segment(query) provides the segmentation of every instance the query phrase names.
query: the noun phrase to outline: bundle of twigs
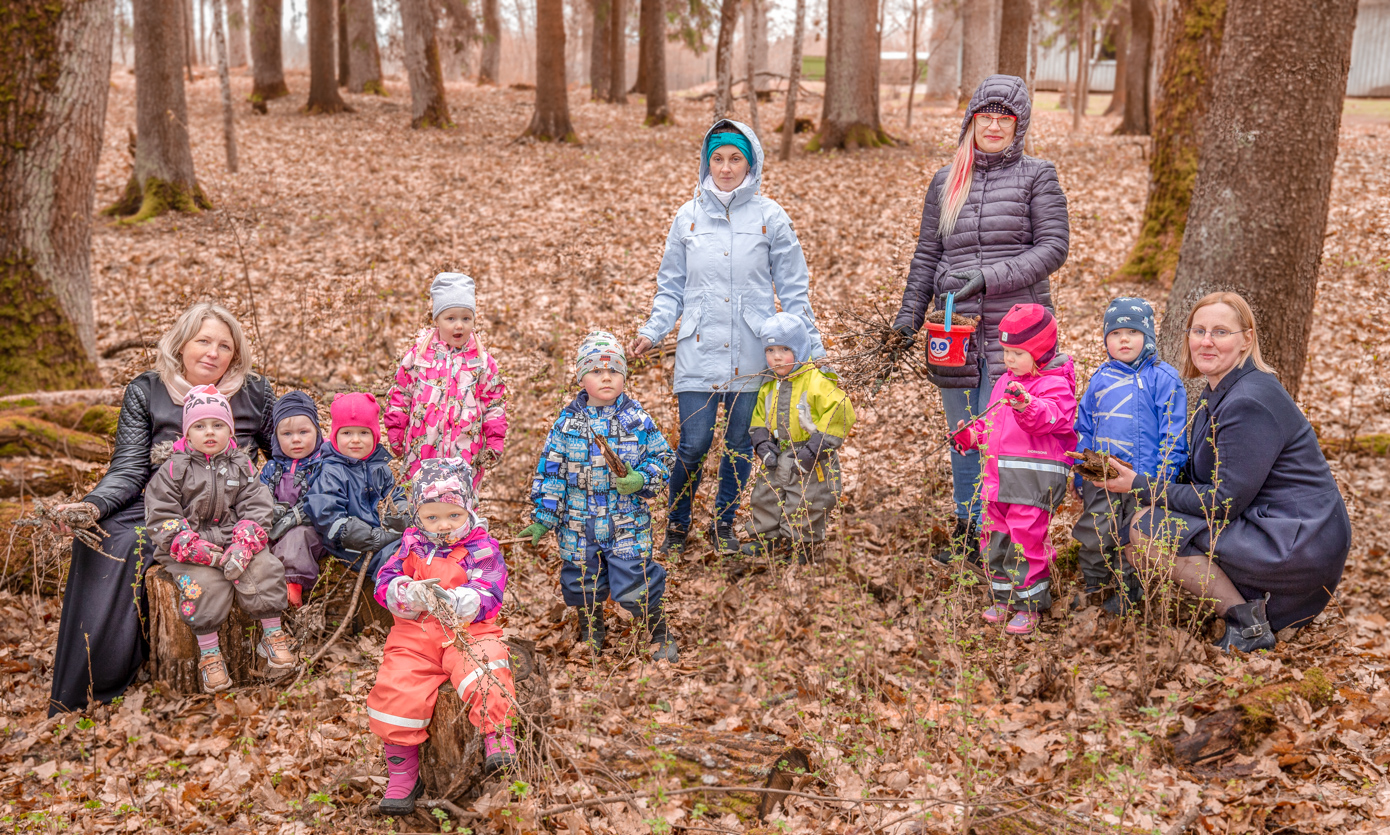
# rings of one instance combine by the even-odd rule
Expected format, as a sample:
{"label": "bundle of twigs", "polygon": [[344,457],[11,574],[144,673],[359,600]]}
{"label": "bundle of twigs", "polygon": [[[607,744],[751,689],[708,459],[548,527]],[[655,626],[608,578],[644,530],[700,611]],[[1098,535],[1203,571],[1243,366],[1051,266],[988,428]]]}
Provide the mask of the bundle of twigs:
{"label": "bundle of twigs", "polygon": [[48,527],[61,535],[68,530],[75,538],[91,549],[111,558],[115,559],[101,550],[102,540],[109,534],[97,524],[95,530],[68,524],[69,520],[64,518],[54,507],[48,507],[38,498],[33,500],[34,510],[31,516],[18,519],[14,524],[18,526]]}
{"label": "bundle of twigs", "polygon": [[1112,463],[1113,456],[1096,452],[1090,449],[1086,449],[1079,453],[1073,452],[1064,453],[1075,462],[1072,466],[1073,471],[1080,475],[1086,480],[1096,482],[1109,480],[1118,476],[1119,472]]}
{"label": "bundle of twigs", "polygon": [[870,403],[880,390],[894,379],[906,376],[923,377],[927,369],[923,350],[919,344],[908,345],[907,339],[892,327],[892,318],[875,303],[870,309],[848,308],[836,318],[835,338],[836,350],[827,359],[839,376],[839,386],[856,401]]}

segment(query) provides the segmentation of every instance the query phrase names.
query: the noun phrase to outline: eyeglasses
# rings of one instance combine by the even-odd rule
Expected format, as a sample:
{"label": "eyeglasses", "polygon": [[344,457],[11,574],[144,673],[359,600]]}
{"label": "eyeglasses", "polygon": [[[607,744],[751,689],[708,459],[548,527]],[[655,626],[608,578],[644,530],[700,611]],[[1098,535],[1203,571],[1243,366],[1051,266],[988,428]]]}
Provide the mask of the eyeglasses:
{"label": "eyeglasses", "polygon": [[983,128],[995,124],[1001,127],[1012,125],[1018,117],[1005,114],[987,114],[981,113],[974,116],[976,125]]}
{"label": "eyeglasses", "polygon": [[1245,332],[1245,329],[1233,331],[1227,329],[1221,328],[1214,329],[1209,331],[1204,328],[1198,327],[1188,329],[1188,332],[1191,336],[1199,340],[1205,339],[1208,335],[1215,341],[1220,341],[1236,334]]}

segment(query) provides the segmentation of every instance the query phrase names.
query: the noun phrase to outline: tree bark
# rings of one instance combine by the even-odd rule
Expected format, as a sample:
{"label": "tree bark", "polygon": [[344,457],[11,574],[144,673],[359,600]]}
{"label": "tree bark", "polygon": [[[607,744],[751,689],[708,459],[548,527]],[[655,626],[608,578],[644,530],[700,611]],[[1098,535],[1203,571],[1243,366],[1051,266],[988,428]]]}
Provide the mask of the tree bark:
{"label": "tree bark", "polygon": [[589,78],[592,100],[601,100],[606,98],[609,77],[611,72],[609,64],[610,52],[610,24],[609,20],[610,6],[609,0],[589,0],[592,13]]}
{"label": "tree bark", "polygon": [[760,121],[759,117],[756,81],[756,42],[755,25],[759,0],[750,0],[750,7],[749,12],[745,19],[747,23],[745,30],[745,51],[746,79],[745,90],[748,102],[749,114],[749,123],[755,135],[760,135]]}
{"label": "tree bark", "polygon": [[498,9],[498,0],[482,0],[483,28],[483,44],[481,50],[478,85],[497,85],[500,69],[500,49],[501,27]]}
{"label": "tree bark", "polygon": [[[174,693],[188,695],[201,693],[201,683],[197,668],[200,651],[193,633],[177,614],[181,596],[172,576],[164,566],[156,564],[148,569],[145,576],[145,589],[149,605],[150,672],[152,678],[163,683]],[[220,646],[228,672],[234,686],[248,686],[264,681],[264,662],[259,659],[254,649],[261,636],[261,624],[255,619],[248,617],[234,600],[229,615],[219,631]]]}
{"label": "tree bark", "polygon": [[345,8],[347,21],[348,65],[347,88],[350,92],[386,95],[382,80],[382,73],[373,0],[347,0]]}
{"label": "tree bark", "polygon": [[565,59],[564,0],[537,0],[536,13],[536,93],[534,113],[524,135],[546,142],[555,141],[578,144],[579,140],[572,127],[568,106]]}
{"label": "tree bark", "polygon": [[891,143],[891,139],[881,127],[879,112],[879,62],[880,46],[875,0],[829,0],[827,18],[826,78],[820,131],[808,146],[808,150],[873,147]]}
{"label": "tree bark", "polygon": [[412,128],[419,129],[433,127],[447,128],[452,126],[446,98],[438,46],[436,20],[429,0],[398,0],[402,22],[403,50],[412,97]]}
{"label": "tree bark", "polygon": [[1078,25],[1078,54],[1076,87],[1073,99],[1072,122],[1072,132],[1080,132],[1088,102],[1090,77],[1091,56],[1094,50],[1092,37],[1091,0],[1082,0]]}
{"label": "tree bark", "polygon": [[1022,78],[1026,77],[1028,67],[1029,47],[1029,35],[1032,15],[1031,0],[1002,0],[999,28],[998,45],[997,72]]}
{"label": "tree bark", "polygon": [[227,169],[231,173],[236,173],[238,169],[235,130],[227,47],[224,35],[222,0],[212,0],[212,23],[214,42],[218,65],[219,81],[223,112],[224,141]]}
{"label": "tree bark", "polygon": [[637,73],[634,83],[628,90],[629,94],[645,95],[648,90],[648,71],[649,53],[652,42],[647,33],[647,8],[651,0],[638,0],[639,23],[638,28],[639,47],[638,52]]}
{"label": "tree bark", "polygon": [[759,94],[764,99],[769,98],[773,87],[772,80],[767,74],[769,70],[769,43],[768,26],[769,0],[752,0],[749,11],[750,33],[754,49],[754,83]]}
{"label": "tree bark", "polygon": [[788,72],[788,86],[781,143],[780,157],[783,162],[790,160],[793,141],[796,128],[796,102],[799,91],[806,12],[806,0],[797,0],[793,38],[791,62]]}
{"label": "tree bark", "polygon": [[625,0],[610,0],[611,13],[610,22],[610,77],[608,101],[617,104],[627,104],[626,89],[627,13]]}
{"label": "tree bark", "polygon": [[0,89],[12,92],[0,98],[0,295],[7,299],[0,307],[0,394],[101,385],[96,365],[94,321],[90,284],[91,218],[108,96],[115,19],[113,4],[105,0],[12,0],[0,13],[6,59],[0,62]]}
{"label": "tree bark", "polygon": [[1127,261],[1116,275],[1143,280],[1167,280],[1173,275],[1184,233],[1193,183],[1197,171],[1202,129],[1211,99],[1212,83],[1220,56],[1227,0],[1178,0],[1169,25],[1158,100],[1154,111],[1149,191],[1139,234]]}
{"label": "tree bark", "polygon": [[931,33],[929,37],[929,54],[927,67],[926,96],[929,100],[957,102],[960,94],[960,65],[962,42],[962,28],[959,4],[953,0],[935,0]]}
{"label": "tree bark", "polygon": [[662,0],[641,0],[640,15],[640,25],[647,53],[644,65],[647,71],[646,100],[647,110],[644,125],[649,126],[674,124],[669,105],[666,68],[666,24]]}
{"label": "tree bark", "polygon": [[1162,346],[1171,356],[1192,303],[1209,292],[1227,290],[1242,294],[1257,314],[1263,358],[1272,366],[1291,395],[1298,397],[1313,310],[1358,0],[1334,0],[1312,5],[1296,0],[1229,0],[1222,48],[1204,132],[1187,227],[1165,316]]}
{"label": "tree bark", "polygon": [[308,24],[308,47],[310,63],[310,88],[307,102],[304,109],[306,113],[331,114],[351,110],[341,98],[336,81],[334,38],[335,26],[334,13],[337,0],[307,0]]}
{"label": "tree bark", "polygon": [[908,99],[907,103],[905,127],[908,132],[911,127],[914,101],[920,75],[920,68],[918,59],[919,39],[920,9],[918,0],[912,0],[911,12],[912,16],[911,26],[909,62],[910,69]]}
{"label": "tree bark", "polygon": [[1150,77],[1152,70],[1152,54],[1154,27],[1153,0],[1130,0],[1129,13],[1130,24],[1126,56],[1126,70],[1123,114],[1121,123],[1115,132],[1119,135],[1142,135],[1150,133]]}
{"label": "tree bark", "polygon": [[1131,11],[1133,5],[1127,0],[1121,0],[1112,13],[1116,16],[1115,43],[1116,54],[1114,80],[1111,99],[1103,115],[1108,116],[1123,114],[1126,96],[1126,84],[1128,68],[1128,48],[1132,23]]}
{"label": "tree bark", "polygon": [[962,39],[963,43],[960,92],[958,103],[962,108],[967,105],[974,92],[986,77],[997,72],[999,59],[998,53],[999,37],[997,7],[998,0],[961,0]]}
{"label": "tree bark", "polygon": [[127,222],[141,222],[169,211],[196,212],[211,205],[197,182],[187,126],[188,117],[184,83],[180,73],[183,55],[183,21],[180,12],[181,0],[133,0],[136,73],[136,111],[137,133],[134,168],[123,198],[105,211],[113,215],[130,216]]}
{"label": "tree bark", "polygon": [[249,100],[258,104],[289,95],[289,90],[285,81],[282,54],[282,0],[249,0],[251,7],[251,50],[253,66],[253,90]]}
{"label": "tree bark", "polygon": [[337,63],[337,83],[340,88],[346,86],[349,73],[349,65],[346,0],[336,0],[336,41]]}
{"label": "tree bark", "polygon": [[228,32],[229,62],[231,67],[238,67],[245,66],[248,62],[247,31],[247,24],[245,0],[228,0],[226,13]]}
{"label": "tree bark", "polygon": [[720,18],[720,25],[716,49],[716,93],[714,101],[714,120],[717,121],[726,117],[732,106],[733,58],[733,43],[738,18],[739,0],[722,0]]}

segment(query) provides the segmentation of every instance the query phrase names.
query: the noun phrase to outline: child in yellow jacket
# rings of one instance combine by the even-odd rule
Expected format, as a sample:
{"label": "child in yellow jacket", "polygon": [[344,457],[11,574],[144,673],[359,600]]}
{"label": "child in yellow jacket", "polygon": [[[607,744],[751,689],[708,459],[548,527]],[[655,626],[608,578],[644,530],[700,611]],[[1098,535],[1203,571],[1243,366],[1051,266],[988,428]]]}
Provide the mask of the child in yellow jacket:
{"label": "child in yellow jacket", "polygon": [[768,318],[758,334],[765,350],[770,379],[760,387],[751,421],[750,437],[763,469],[755,478],[750,504],[752,540],[742,550],[748,556],[771,554],[785,560],[795,552],[802,562],[808,562],[824,539],[827,515],[838,501],[842,488],[837,449],[845,442],[856,416],[846,395],[831,378],[809,362],[812,340],[804,322],[797,316],[783,312]]}

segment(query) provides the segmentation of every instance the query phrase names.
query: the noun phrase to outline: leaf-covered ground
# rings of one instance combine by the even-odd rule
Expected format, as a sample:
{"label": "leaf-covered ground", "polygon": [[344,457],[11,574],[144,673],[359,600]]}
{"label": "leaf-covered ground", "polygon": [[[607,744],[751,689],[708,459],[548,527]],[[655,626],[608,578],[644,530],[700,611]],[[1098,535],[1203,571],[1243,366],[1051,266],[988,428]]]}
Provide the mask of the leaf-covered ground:
{"label": "leaf-covered ground", "polygon": [[[758,777],[728,754],[797,745],[809,752],[814,773],[764,826],[798,832],[946,832],[1070,812],[1072,824],[1164,832],[1180,824],[1205,832],[1371,832],[1390,824],[1390,690],[1387,686],[1386,449],[1353,441],[1390,430],[1386,383],[1390,132],[1384,121],[1359,119],[1343,127],[1303,405],[1323,437],[1354,516],[1355,544],[1336,603],[1317,624],[1260,658],[1226,658],[1207,647],[1199,618],[1156,601],[1143,622],[1113,623],[1057,605],[1038,634],[1021,642],[978,620],[984,596],[971,579],[937,572],[926,555],[949,521],[949,472],[944,454],[923,458],[944,430],[936,391],[917,379],[895,382],[868,405],[846,452],[846,501],[825,562],[734,579],[699,546],[672,569],[669,603],[684,654],[678,666],[643,664],[633,639],[595,663],[572,649],[552,556],[513,550],[508,632],[538,641],[556,691],[549,760],[528,762],[514,789],[492,784],[464,822],[422,816],[397,822],[371,816],[385,773],[363,712],[383,637],[371,630],[333,646],[321,668],[294,689],[249,688],[222,699],[174,697],[143,681],[118,705],[50,720],[44,716],[59,600],[0,592],[0,819],[22,831],[428,831],[459,825],[487,831],[732,832],[756,827],[756,796],[713,792],[645,796],[661,788],[752,785]],[[189,87],[198,175],[218,210],[127,227],[98,222],[93,258],[99,341],[114,386],[150,366],[144,349],[190,301],[213,298],[229,306],[251,332],[259,366],[283,388],[382,390],[402,345],[427,319],[427,280],[443,268],[476,276],[484,337],[510,380],[508,459],[484,487],[487,514],[499,535],[523,524],[529,473],[545,429],[571,391],[571,353],[585,331],[601,327],[629,337],[645,317],[670,216],[691,193],[708,102],[676,102],[677,127],[640,129],[641,104],[620,108],[570,97],[581,148],[513,144],[532,108],[530,92],[451,86],[454,131],[409,131],[407,90],[391,84],[391,98],[349,96],[357,113],[324,118],[298,114],[307,78],[291,77],[296,98],[271,103],[269,115],[236,114],[242,173],[224,173],[214,76]],[[958,116],[918,104],[910,136],[903,129],[903,99],[886,97],[887,129],[911,143],[899,149],[770,160],[763,187],[791,213],[812,267],[814,304],[832,343],[842,315],[895,307],[916,235],[924,184],[951,152]],[[1114,294],[1142,294],[1161,306],[1162,288],[1108,282],[1137,229],[1147,181],[1142,141],[1108,136],[1110,120],[1091,118],[1083,135],[1071,135],[1068,114],[1047,110],[1034,117],[1035,154],[1055,161],[1072,210],[1072,255],[1054,279],[1066,350],[1087,370],[1100,359],[1099,314]],[[114,202],[131,170],[125,129],[134,123],[133,76],[115,76],[97,202]],[[669,358],[634,371],[628,387],[675,440]],[[629,790],[641,797],[539,817],[544,810]],[[1071,515],[1054,523],[1064,586],[1076,581],[1065,551]],[[1234,715],[1235,733],[1199,752],[1202,733]]]}

